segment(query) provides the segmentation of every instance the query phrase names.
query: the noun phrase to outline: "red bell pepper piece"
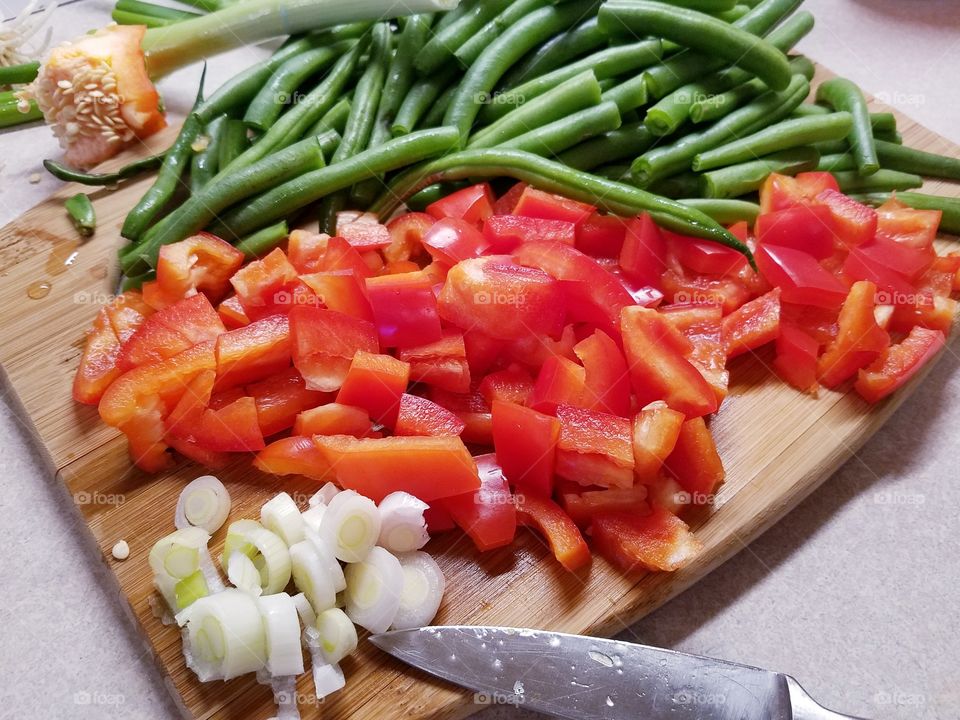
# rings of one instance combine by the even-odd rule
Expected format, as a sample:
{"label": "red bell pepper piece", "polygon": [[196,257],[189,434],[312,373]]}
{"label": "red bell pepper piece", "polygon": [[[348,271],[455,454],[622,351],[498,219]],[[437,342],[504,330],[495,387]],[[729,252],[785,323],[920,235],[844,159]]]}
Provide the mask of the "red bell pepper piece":
{"label": "red bell pepper piece", "polygon": [[421,272],[367,278],[366,288],[382,347],[414,347],[439,340],[442,335],[436,297],[429,279]]}
{"label": "red bell pepper piece", "polygon": [[199,343],[214,341],[226,330],[216,311],[204,294],[199,294],[175,303],[151,315],[139,327],[122,346],[116,365],[123,371],[174,356]]}
{"label": "red bell pepper piece", "polygon": [[853,199],[834,189],[826,189],[816,197],[816,202],[829,208],[833,217],[833,225],[837,238],[843,243],[849,246],[859,246],[872,240],[876,233],[878,225],[878,216],[876,210]]}
{"label": "red bell pepper piece", "polygon": [[372,424],[368,413],[361,408],[344,405],[336,402],[332,402],[303,410],[296,418],[293,428],[293,434],[302,436],[323,435],[349,435],[360,438],[368,436],[372,428]]}
{"label": "red bell pepper piece", "polygon": [[632,438],[634,458],[634,474],[639,482],[650,483],[655,481],[665,461],[675,449],[684,421],[684,415],[668,407],[662,403],[654,403],[644,408],[634,417],[632,427]]}
{"label": "red bell pepper piece", "polygon": [[537,529],[546,540],[554,556],[567,571],[574,572],[587,565],[591,558],[589,549],[575,523],[558,505],[549,499],[532,495],[517,495],[517,518],[520,524]]}
{"label": "red bell pepper piece", "polygon": [[855,389],[868,402],[875,403],[890,395],[904,385],[938,354],[945,345],[946,337],[942,332],[919,327],[914,327],[903,341],[888,348],[868,367],[859,371]]}
{"label": "red bell pepper piece", "polygon": [[333,478],[332,468],[326,454],[310,437],[293,436],[275,441],[259,452],[254,461],[254,466],[263,472],[275,475],[302,475],[309,478],[322,481]]}
{"label": "red bell pepper piece", "polygon": [[426,233],[436,220],[425,213],[409,213],[398,217],[388,222],[387,227],[391,237],[391,245],[383,250],[383,256],[389,262],[395,262],[416,260],[424,255],[423,240]]}
{"label": "red bell pepper piece", "polygon": [[724,480],[725,472],[712,435],[703,418],[694,418],[685,421],[682,426],[673,451],[665,461],[665,466],[690,496],[690,501],[694,504],[709,504],[716,487]]}
{"label": "red bell pepper piece", "polygon": [[734,249],[709,241],[697,238],[689,237],[666,231],[662,231],[669,248],[683,266],[697,273],[709,275],[724,276],[737,276],[747,265],[747,261],[744,255]]}
{"label": "red bell pepper piece", "polygon": [[782,301],[827,308],[835,308],[840,306],[846,296],[847,288],[841,281],[821,266],[813,256],[801,251],[786,247],[767,245],[760,245],[755,253],[755,259],[762,275],[772,285],[782,290]]}
{"label": "red bell pepper piece", "polygon": [[462,260],[479,257],[487,250],[490,244],[486,237],[472,224],[464,220],[456,218],[446,218],[439,220],[426,231],[422,241],[423,246],[435,261],[453,265]]}
{"label": "red bell pepper piece", "polygon": [[909,304],[916,294],[914,286],[909,282],[905,275],[890,267],[889,259],[878,260],[876,256],[868,254],[865,246],[852,248],[843,264],[842,273],[845,279],[850,283],[862,280],[868,281],[876,285],[881,292],[878,298],[880,304],[891,304],[900,305]]}
{"label": "red bell pepper piece", "polygon": [[505,215],[514,214],[517,203],[527,187],[527,183],[517,182],[505,193],[495,201],[493,209],[495,215]]}
{"label": "red bell pepper piece", "polygon": [[373,314],[369,299],[367,298],[365,283],[351,270],[339,270],[335,271],[301,275],[300,280],[316,293],[319,302],[329,309],[368,321],[373,323]]}
{"label": "red bell pepper piece", "polygon": [[289,321],[284,315],[274,315],[252,323],[244,327],[226,332],[219,336],[216,341],[217,373],[217,389],[223,389],[263,379],[289,368],[291,361],[291,347]]}
{"label": "red bell pepper piece", "polygon": [[822,172],[799,173],[795,178],[774,173],[769,176],[760,190],[761,208],[761,213],[765,214],[790,208],[798,205],[813,204],[818,195],[828,189],[839,192],[839,186],[832,173]]}
{"label": "red bell pepper piece", "polygon": [[326,392],[336,391],[342,386],[353,358],[357,351],[376,353],[378,349],[376,328],[371,323],[335,311],[303,306],[294,306],[289,315],[294,364],[306,381],[308,388]]}
{"label": "red bell pepper piece", "polygon": [[557,335],[562,328],[566,310],[562,291],[554,278],[537,268],[524,267],[503,256],[490,256],[460,262],[451,269],[439,297],[439,311],[444,320],[464,330],[478,331],[492,338],[508,340],[539,334]]}
{"label": "red bell pepper piece", "polygon": [[588,491],[581,493],[564,493],[561,497],[563,509],[579,527],[589,527],[594,517],[600,513],[622,512],[640,516],[650,514],[651,508],[648,499],[648,488],[642,484],[627,488],[613,488]]}
{"label": "red bell pepper piece", "polygon": [[160,248],[156,273],[156,279],[159,291],[168,298],[181,299],[198,292],[204,293],[214,302],[219,301],[230,288],[230,278],[243,265],[244,253],[216,236],[204,231],[179,242],[165,245]]}
{"label": "red bell pepper piece", "polygon": [[284,430],[291,428],[300,414],[308,409],[329,401],[330,395],[307,389],[304,380],[293,367],[287,370],[247,386],[246,391],[255,401],[259,426],[264,437],[268,437]]}
{"label": "red bell pepper piece", "polygon": [[345,211],[337,214],[336,229],[336,236],[342,238],[360,253],[388,248],[392,241],[391,234],[385,225],[381,224],[377,216],[371,213],[365,213],[353,211]]}
{"label": "red bell pepper piece", "polygon": [[805,204],[758,216],[755,226],[755,231],[759,244],[786,247],[805,252],[817,259],[829,258],[834,252],[835,241],[833,229],[833,215],[828,207],[821,205],[809,205]]}
{"label": "red bell pepper piece", "polygon": [[558,405],[581,405],[586,395],[586,373],[583,367],[562,356],[550,356],[544,361],[534,387],[530,400],[530,407],[541,412],[555,413]]}
{"label": "red bell pepper piece", "polygon": [[550,220],[561,220],[577,224],[585,220],[596,212],[596,207],[560,196],[551,194],[528,186],[523,190],[513,211],[513,215]]}
{"label": "red bell pepper piece", "polygon": [[338,403],[362,408],[367,411],[372,419],[389,427],[395,426],[400,408],[400,401],[409,383],[410,365],[391,356],[358,351],[354,357],[337,398]]}
{"label": "red bell pepper piece", "polygon": [[488,446],[493,446],[491,409],[479,392],[474,391],[466,393],[453,393],[434,386],[429,389],[429,399],[454,413],[465,425],[461,437],[464,442]]}
{"label": "red bell pepper piece", "polygon": [[493,215],[484,223],[483,234],[491,253],[510,253],[524,243],[541,241],[574,245],[577,234],[577,226],[568,221],[531,218],[514,215]]}
{"label": "red bell pepper piece", "polygon": [[634,456],[630,421],[621,417],[561,404],[556,410],[561,427],[556,456],[556,474],[563,478],[586,485],[629,487],[633,485]]}
{"label": "red bell pepper piece", "polygon": [[697,368],[714,391],[719,404],[727,397],[730,374],[726,367],[727,357],[722,338],[722,308],[718,305],[688,305],[672,305],[662,309],[661,314],[669,322],[689,341],[692,347],[683,356]]}
{"label": "red bell pepper piece", "polygon": [[441,339],[435,342],[415,347],[401,349],[398,358],[410,364],[410,380],[434,386],[455,393],[465,393],[469,391],[471,383],[471,374],[466,355],[466,349],[463,334],[456,331],[446,331]]}
{"label": "red bell pepper piece", "polygon": [[450,513],[438,501],[429,506],[424,512],[424,519],[427,526],[427,530],[431,537],[437,534],[450,531],[457,527]]}
{"label": "red bell pepper piece", "polygon": [[184,439],[188,439],[205,450],[221,453],[226,452],[248,452],[261,450],[265,446],[258,419],[256,403],[253,397],[241,396],[216,408],[210,406],[211,394],[215,379],[215,373],[206,371],[199,374],[191,383],[167,421],[167,429],[171,435]]}
{"label": "red bell pepper piece", "polygon": [[234,295],[221,302],[217,309],[219,315],[226,328],[230,330],[236,329],[250,324],[250,318],[246,315],[238,297]]}
{"label": "red bell pepper piece", "polygon": [[817,360],[820,346],[817,340],[796,326],[782,322],[776,344],[776,356],[773,363],[773,368],[782,379],[799,390],[816,395],[819,385],[817,378]]}
{"label": "red bell pepper piece", "polygon": [[890,329],[895,332],[908,332],[915,326],[941,331],[946,334],[950,332],[957,314],[958,302],[950,298],[936,296],[934,297],[919,293],[914,298],[914,303],[898,305],[894,308],[890,323]]}
{"label": "red bell pepper piece", "polygon": [[687,273],[678,263],[671,263],[671,267],[666,270],[661,279],[661,285],[665,298],[671,303],[685,305],[715,305],[721,307],[724,314],[732,312],[749,300],[753,292],[741,278],[705,276]]}
{"label": "red bell pepper piece", "polygon": [[471,539],[479,550],[483,552],[510,545],[515,538],[517,522],[516,506],[505,477],[494,455],[489,454],[475,457],[480,479],[480,487],[473,492],[443,499],[439,502],[447,511],[455,522]]}
{"label": "red bell pepper piece", "polygon": [[488,404],[492,406],[497,400],[524,405],[528,404],[534,389],[534,379],[528,372],[518,365],[512,365],[508,368],[489,374],[479,383],[478,390]]}
{"label": "red bell pepper piece", "polygon": [[693,347],[658,311],[631,306],[623,311],[622,329],[626,356],[633,388],[641,407],[661,399],[672,408],[689,417],[697,417],[715,412],[718,406],[716,395],[699,370],[684,357]]}
{"label": "red bell pepper piece", "polygon": [[661,288],[661,276],[666,268],[665,259],[667,252],[666,242],[660,230],[649,215],[645,213],[627,222],[625,234],[625,239],[619,258],[619,263],[625,275],[636,282],[657,288]]}
{"label": "red bell pepper piece", "polygon": [[77,402],[93,405],[97,404],[108,387],[122,373],[117,363],[120,354],[121,344],[110,322],[106,307],[102,308],[98,313],[87,335],[85,346],[73,383],[72,391],[73,397]]}
{"label": "red bell pepper piece", "polygon": [[476,465],[460,437],[390,437],[379,439],[358,439],[346,436],[315,436],[314,440],[332,465],[339,484],[345,489],[351,489],[378,502],[391,492],[403,490],[428,503],[438,499],[477,491],[481,486]]}
{"label": "red bell pepper piece", "polygon": [[492,413],[494,445],[498,459],[508,480],[521,492],[528,492],[548,497],[552,494],[554,474],[556,446],[560,436],[560,422],[555,418],[514,403],[494,400]]}
{"label": "red bell pepper piece", "polygon": [[627,574],[643,570],[671,572],[680,569],[693,561],[703,548],[685,523],[667,510],[655,506],[651,513],[645,516],[622,512],[612,512],[595,515],[591,525],[591,535],[598,553]]}
{"label": "red bell pepper piece", "polygon": [[426,209],[427,213],[438,220],[449,218],[461,219],[470,224],[479,225],[493,214],[494,195],[488,183],[481,183],[455,192],[429,205]]}
{"label": "red bell pepper piece", "polygon": [[617,216],[595,213],[576,226],[575,247],[580,251],[592,257],[599,258],[619,258],[625,242],[628,221]]}
{"label": "red bell pepper piece", "polygon": [[403,394],[400,401],[399,414],[394,430],[396,435],[403,435],[416,436],[420,435],[433,436],[459,436],[465,428],[465,423],[453,413],[445,408],[425,398],[409,394]]}
{"label": "red bell pepper piece", "polygon": [[780,289],[776,288],[768,293],[747,303],[737,310],[722,319],[722,337],[727,356],[731,358],[756,349],[777,339],[780,331]]}
{"label": "red bell pepper piece", "polygon": [[585,393],[581,403],[588,409],[625,417],[630,414],[631,387],[628,368],[622,353],[616,342],[603,332],[598,330],[575,346],[574,351],[584,367],[585,381]]}
{"label": "red bell pepper piece", "polygon": [[853,285],[839,315],[839,331],[837,337],[818,360],[818,376],[821,383],[827,387],[834,388],[874,361],[888,347],[890,340],[888,333],[878,325],[875,316],[877,288],[872,282],[860,281]]}
{"label": "red bell pepper piece", "polygon": [[878,221],[876,236],[878,239],[889,240],[916,249],[926,249],[932,247],[942,219],[942,210],[919,210],[911,208],[894,197],[877,209]]}
{"label": "red bell pepper piece", "polygon": [[297,269],[290,263],[282,250],[277,248],[261,259],[249,263],[234,274],[230,281],[247,316],[253,320],[279,313],[286,313],[290,304],[289,295],[297,280]]}

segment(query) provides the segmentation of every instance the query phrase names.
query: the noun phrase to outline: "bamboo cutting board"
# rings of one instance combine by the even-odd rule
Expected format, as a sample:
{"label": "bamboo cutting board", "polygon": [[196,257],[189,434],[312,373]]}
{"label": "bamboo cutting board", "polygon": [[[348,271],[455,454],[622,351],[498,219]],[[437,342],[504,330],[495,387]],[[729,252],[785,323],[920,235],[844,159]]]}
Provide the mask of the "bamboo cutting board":
{"label": "bamboo cutting board", "polygon": [[[203,472],[187,463],[168,473],[151,477],[130,466],[124,438],[100,422],[95,409],[75,404],[70,396],[71,381],[83,346],[85,329],[117,285],[115,256],[122,218],[147,187],[149,179],[92,194],[101,226],[94,238],[81,244],[63,209],[63,200],[78,189],[70,185],[0,231],[0,302],[6,310],[0,318],[0,361],[56,472],[73,499],[118,583],[121,598],[153,650],[158,664],[187,718],[266,718],[274,714],[270,692],[251,678],[201,685],[183,665],[179,630],[161,625],[150,609],[152,589],[147,555],[155,540],[173,530],[173,513],[182,484]],[[745,546],[821,484],[885,422],[921,379],[873,409],[854,396],[822,391],[819,400],[800,394],[776,379],[767,368],[771,355],[762,353],[733,362],[731,395],[712,423],[728,476],[713,505],[692,522],[706,549],[694,564],[680,572],[625,579],[597,557],[589,571],[572,576],[558,567],[537,537],[521,529],[514,547],[481,555],[457,532],[439,537],[429,545],[447,575],[447,592],[436,623],[524,626],[576,633],[608,635],[617,633],[686,588]],[[348,688],[318,703],[308,674],[301,679],[298,699],[304,718],[342,718],[462,717],[482,708],[469,694],[401,666],[362,641],[358,653],[343,662]],[[316,484],[262,476],[244,459],[220,473],[234,500],[231,520],[259,516],[259,506],[282,487],[305,505]],[[958,147],[902,116],[898,117],[907,145],[960,157]],[[130,544],[130,558],[120,564],[109,553],[114,543],[122,538]],[[927,183],[929,192],[960,196],[958,185]],[[169,130],[141,151],[164,148],[173,135]],[[225,532],[215,534],[211,551],[219,555]],[[127,156],[108,163],[111,168],[130,160]]]}

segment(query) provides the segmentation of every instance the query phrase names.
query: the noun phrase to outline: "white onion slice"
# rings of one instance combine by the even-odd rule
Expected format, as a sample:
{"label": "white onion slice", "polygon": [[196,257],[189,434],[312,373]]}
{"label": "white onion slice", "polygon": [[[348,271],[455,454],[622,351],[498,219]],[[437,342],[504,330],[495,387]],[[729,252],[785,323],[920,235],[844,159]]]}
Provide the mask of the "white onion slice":
{"label": "white onion slice", "polygon": [[315,686],[315,693],[318,700],[344,688],[346,684],[344,674],[338,665],[323,664],[317,661],[322,660],[321,656],[318,654],[314,656],[313,669],[313,675]]}
{"label": "white onion slice", "polygon": [[378,546],[370,551],[365,560],[347,566],[345,573],[347,584],[345,596],[345,609],[348,616],[354,623],[374,633],[384,632],[389,628],[399,608],[404,581],[404,573],[398,559],[387,550]]}
{"label": "white onion slice", "polygon": [[298,589],[305,595],[314,611],[319,613],[335,605],[336,595],[330,574],[325,564],[311,542],[303,541],[289,548],[294,582]]}
{"label": "white onion slice", "polygon": [[237,551],[230,555],[227,565],[227,573],[228,579],[233,586],[251,594],[256,597],[262,596],[261,575],[253,561],[246,555],[241,552]]}
{"label": "white onion slice", "polygon": [[321,538],[320,534],[308,527],[306,534],[307,540],[312,544],[325,568],[329,572],[334,591],[339,593],[346,588],[346,582],[341,564],[334,555],[332,548],[325,543]]}
{"label": "white onion slice", "polygon": [[358,638],[355,626],[348,616],[340,608],[331,608],[318,615],[315,624],[319,649],[325,661],[330,664],[339,663],[342,659],[356,650],[358,642]]}
{"label": "white onion slice", "polygon": [[445,587],[444,575],[433,557],[423,552],[413,552],[398,556],[404,574],[403,587],[398,610],[391,626],[395,630],[412,629],[429,625],[435,617],[441,603]]}
{"label": "white onion slice", "polygon": [[323,486],[307,501],[310,508],[320,505],[328,505],[334,496],[338,494],[340,490],[333,482],[328,482]]}
{"label": "white onion slice", "polygon": [[175,513],[175,526],[179,529],[190,527],[199,527],[212,534],[224,524],[230,512],[231,502],[229,492],[219,479],[211,475],[206,475],[197,478],[185,486],[179,497]]}
{"label": "white onion slice", "polygon": [[313,505],[308,510],[304,511],[301,515],[307,529],[315,532],[319,532],[322,519],[326,511],[326,505]]}
{"label": "white onion slice", "polygon": [[279,494],[265,504],[261,509],[261,523],[267,528],[279,536],[288,547],[304,540],[304,522],[299,509],[292,497],[288,493],[284,492]]}
{"label": "white onion slice", "polygon": [[430,540],[423,514],[430,506],[409,493],[398,491],[388,494],[378,505],[381,521],[381,528],[377,544],[395,553],[410,552],[421,548]]}
{"label": "white onion slice", "polygon": [[285,592],[259,598],[257,602],[263,620],[267,655],[266,670],[275,678],[300,675],[304,672],[303,656],[301,647],[300,624],[296,605],[290,595]]}
{"label": "white onion slice", "polygon": [[236,589],[229,588],[220,593],[199,599],[177,618],[184,630],[184,654],[188,667],[195,672],[202,682],[219,679],[224,681],[247,673],[259,671],[266,663],[266,640],[263,621],[256,601],[248,594]]}
{"label": "white onion slice", "polygon": [[375,545],[380,533],[380,515],[373,501],[350,490],[344,490],[332,498],[322,519],[319,533],[322,541],[332,548],[334,555],[340,560],[350,563],[362,561]]}
{"label": "white onion slice", "polygon": [[232,523],[229,527],[223,555],[221,557],[221,566],[229,573],[230,556],[235,553],[242,553],[251,559],[260,576],[260,586],[265,596],[283,591],[289,582],[291,574],[291,566],[289,550],[281,538],[255,521],[242,520]]}

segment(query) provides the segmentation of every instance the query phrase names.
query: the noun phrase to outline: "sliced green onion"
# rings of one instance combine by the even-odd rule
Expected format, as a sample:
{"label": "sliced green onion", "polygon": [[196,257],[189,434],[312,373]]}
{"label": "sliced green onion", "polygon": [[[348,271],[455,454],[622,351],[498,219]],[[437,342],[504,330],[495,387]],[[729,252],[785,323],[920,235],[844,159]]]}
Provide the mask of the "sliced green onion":
{"label": "sliced green onion", "polygon": [[290,581],[291,573],[291,562],[289,550],[281,538],[255,521],[243,520],[232,523],[229,527],[224,552],[221,558],[221,566],[229,573],[229,564],[231,556],[238,551],[251,559],[260,576],[260,586],[264,595],[271,595],[282,591]]}
{"label": "sliced green onion", "polygon": [[176,508],[175,525],[178,529],[189,527],[199,527],[212,534],[222,526],[228,517],[231,505],[230,495],[221,481],[212,475],[206,475],[197,478],[188,484],[180,494]]}
{"label": "sliced green onion", "polygon": [[178,622],[184,629],[184,654],[187,665],[203,683],[212,680],[228,680],[244,674],[261,670],[266,664],[266,637],[263,620],[256,600],[246,593],[237,589],[229,588],[221,592],[198,599],[178,617]]}
{"label": "sliced green onion", "polygon": [[336,558],[348,563],[355,563],[363,560],[377,542],[380,532],[380,515],[373,501],[351,490],[345,490],[332,498],[322,520],[319,533],[320,539],[332,549]]}
{"label": "sliced green onion", "polygon": [[286,592],[258,598],[257,602],[263,622],[265,635],[267,660],[266,669],[273,678],[301,675],[304,671],[303,657],[301,648],[300,625],[296,603]]}
{"label": "sliced green onion", "polygon": [[317,650],[312,657],[313,675],[315,686],[315,694],[318,700],[323,698],[345,687],[345,678],[343,673],[338,665],[322,664],[322,657]]}
{"label": "sliced green onion", "polygon": [[319,613],[334,606],[336,601],[336,593],[331,575],[328,569],[312,543],[308,541],[303,541],[294,545],[290,548],[293,578],[296,586],[307,598],[314,611]]}
{"label": "sliced green onion", "polygon": [[443,573],[433,557],[426,553],[417,551],[398,556],[403,572],[403,586],[398,610],[390,628],[397,630],[410,629],[428,625],[432,622],[439,608],[445,589],[445,581]]}
{"label": "sliced green onion", "polygon": [[211,535],[201,528],[188,527],[174,532],[157,541],[150,552],[148,561],[154,574],[154,584],[171,610],[175,613],[182,611],[198,598],[222,590],[224,586],[212,563],[207,546]]}
{"label": "sliced green onion", "polygon": [[320,528],[323,516],[326,510],[326,505],[320,504],[310,507],[302,513],[302,518],[305,525],[305,534],[310,531],[315,533],[319,533]]}
{"label": "sliced green onion", "polygon": [[220,558],[221,567],[226,568],[230,556],[234,551],[238,551],[246,555],[252,559],[256,553],[256,549],[246,538],[247,533],[253,530],[262,528],[259,522],[248,519],[244,519],[232,523],[228,528],[223,551]]}
{"label": "sliced green onion", "polygon": [[345,657],[356,650],[358,642],[356,628],[353,623],[343,610],[338,608],[331,608],[321,613],[316,617],[315,628],[308,628],[307,637],[314,635],[310,631],[315,629],[316,637],[321,652],[325,661],[330,664],[337,664]]}
{"label": "sliced green onion", "polygon": [[308,504],[311,508],[320,505],[329,505],[334,496],[335,496],[341,491],[336,485],[331,482],[328,482],[323,486],[309,499]]}
{"label": "sliced green onion", "polygon": [[378,507],[380,513],[381,525],[378,544],[394,553],[410,552],[421,548],[430,540],[423,513],[429,506],[409,493],[398,491],[389,494],[381,501]]}
{"label": "sliced green onion", "polygon": [[292,546],[304,540],[304,523],[300,510],[291,496],[287,493],[283,492],[274,497],[261,508],[261,522],[265,527],[279,536],[288,547]]}
{"label": "sliced green onion", "polygon": [[404,582],[404,573],[399,560],[387,550],[378,546],[371,549],[365,560],[348,565],[345,571],[347,586],[345,597],[345,612],[354,623],[374,633],[385,632],[392,624],[399,608]]}
{"label": "sliced green onion", "polygon": [[313,546],[321,562],[331,579],[335,592],[340,592],[346,588],[346,582],[344,576],[343,569],[336,557],[334,556],[332,548],[322,540],[318,532],[308,526],[306,533],[307,539]]}
{"label": "sliced green onion", "polygon": [[259,571],[251,558],[242,552],[236,551],[230,554],[227,564],[227,574],[229,582],[235,587],[258,597],[262,595],[261,576]]}
{"label": "sliced green onion", "polygon": [[210,594],[210,590],[202,571],[198,570],[192,574],[178,581],[175,585],[173,590],[175,598],[175,606],[178,611],[182,610],[188,607],[197,600]]}
{"label": "sliced green onion", "polygon": [[317,616],[304,593],[300,592],[292,597],[297,609],[301,622],[305,628],[315,625]]}

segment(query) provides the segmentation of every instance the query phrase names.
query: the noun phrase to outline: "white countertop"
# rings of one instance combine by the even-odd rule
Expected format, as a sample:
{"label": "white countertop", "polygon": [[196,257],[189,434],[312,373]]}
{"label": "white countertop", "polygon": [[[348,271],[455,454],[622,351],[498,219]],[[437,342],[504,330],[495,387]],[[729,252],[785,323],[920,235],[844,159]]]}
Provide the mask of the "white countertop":
{"label": "white countertop", "polygon": [[[960,449],[955,442],[960,421],[960,377],[956,346],[903,408],[844,468],[776,527],[688,592],[623,633],[621,637],[793,673],[821,702],[840,711],[880,720],[930,720],[956,718],[960,704],[957,592],[960,574],[957,544]],[[0,718],[148,719],[179,718],[145,646],[120,610],[71,502],[48,472],[4,389],[5,402],[0,409],[0,520],[4,545],[0,558],[0,576],[6,601],[0,604]],[[953,141],[960,142],[960,4],[946,0],[809,0],[805,5],[817,15],[818,27],[802,47],[809,54]],[[28,176],[41,171],[38,159],[56,156],[56,145],[44,127],[0,134],[0,226],[54,191],[59,183],[45,174],[33,185]],[[112,3],[102,0],[79,0],[57,10],[54,23],[56,41],[105,23]],[[161,83],[169,109],[182,113],[190,103],[198,73],[194,68]],[[222,80],[257,57],[246,49],[218,59],[211,64],[211,81]],[[487,711],[486,720],[535,717],[529,713],[503,708]],[[11,17],[25,0],[0,0],[0,16]]]}

